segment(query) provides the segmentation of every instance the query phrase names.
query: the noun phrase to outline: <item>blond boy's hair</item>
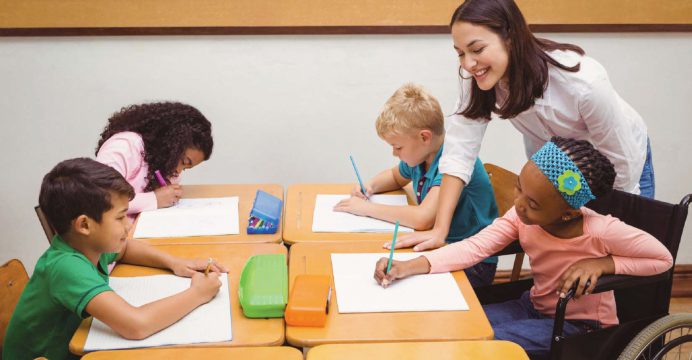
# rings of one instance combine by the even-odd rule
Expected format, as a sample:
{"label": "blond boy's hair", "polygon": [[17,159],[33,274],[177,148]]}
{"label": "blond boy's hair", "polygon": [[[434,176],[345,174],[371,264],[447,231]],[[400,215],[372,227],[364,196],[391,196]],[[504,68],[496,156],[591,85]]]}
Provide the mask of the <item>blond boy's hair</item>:
{"label": "blond boy's hair", "polygon": [[399,88],[387,101],[376,122],[376,129],[379,136],[395,133],[398,134],[403,134],[413,130],[428,129],[437,135],[444,135],[444,117],[438,101],[421,86],[413,83],[408,83]]}

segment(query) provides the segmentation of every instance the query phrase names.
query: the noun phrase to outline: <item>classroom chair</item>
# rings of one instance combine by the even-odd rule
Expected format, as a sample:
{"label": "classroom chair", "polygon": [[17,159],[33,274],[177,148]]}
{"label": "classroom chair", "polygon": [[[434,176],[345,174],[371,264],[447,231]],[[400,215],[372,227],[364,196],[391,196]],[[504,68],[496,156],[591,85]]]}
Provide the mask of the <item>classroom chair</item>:
{"label": "classroom chair", "polygon": [[5,333],[12,314],[21,295],[23,290],[29,279],[28,275],[21,261],[17,259],[13,259],[0,266],[0,360],[2,355],[2,346],[4,342]]}
{"label": "classroom chair", "polygon": [[[605,275],[599,279],[593,293],[614,291],[620,324],[584,334],[564,338],[562,333],[565,312],[575,288],[569,291],[565,299],[560,299],[556,305],[555,320],[550,354],[549,358],[566,360],[573,359],[607,360],[616,359],[632,339],[647,326],[669,314],[673,272],[672,268],[667,272],[652,276]],[[609,214],[654,236],[666,246],[675,261],[688,212],[689,205],[692,200],[692,194],[687,195],[676,205],[619,191],[613,191],[610,195],[590,202],[586,206],[602,214]],[[498,303],[517,298],[534,284],[532,278],[507,283],[475,288],[476,294],[482,304]],[[656,352],[660,350],[667,351],[677,346],[671,338],[667,338],[667,330],[648,343],[642,344],[643,350]],[[516,240],[498,254],[505,254],[523,250]]]}
{"label": "classroom chair", "polygon": [[55,231],[48,221],[45,215],[39,206],[35,206],[34,208],[39,221],[46,236],[50,245],[52,239],[56,233]]}
{"label": "classroom chair", "polygon": [[[489,163],[485,163],[484,167],[489,177],[493,190],[496,202],[498,208],[499,216],[503,216],[506,212],[514,206],[514,191],[517,181],[518,175],[508,170],[496,165]],[[524,252],[516,252],[515,258],[509,281],[516,281],[520,278],[524,257]]]}

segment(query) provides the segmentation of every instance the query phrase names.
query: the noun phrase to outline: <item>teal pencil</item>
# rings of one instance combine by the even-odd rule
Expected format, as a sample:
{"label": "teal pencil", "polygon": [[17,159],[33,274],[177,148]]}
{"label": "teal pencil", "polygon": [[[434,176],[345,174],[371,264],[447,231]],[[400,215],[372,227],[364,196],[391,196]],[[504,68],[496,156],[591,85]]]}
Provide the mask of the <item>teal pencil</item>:
{"label": "teal pencil", "polygon": [[398,230],[399,225],[399,221],[396,221],[395,226],[392,243],[391,245],[389,257],[387,265],[386,274],[388,274],[390,270],[393,258],[394,250],[395,247]]}
{"label": "teal pencil", "polygon": [[352,156],[350,154],[349,156],[350,160],[357,177],[361,191],[365,197],[365,198],[369,200],[366,191],[359,173],[354,160]]}

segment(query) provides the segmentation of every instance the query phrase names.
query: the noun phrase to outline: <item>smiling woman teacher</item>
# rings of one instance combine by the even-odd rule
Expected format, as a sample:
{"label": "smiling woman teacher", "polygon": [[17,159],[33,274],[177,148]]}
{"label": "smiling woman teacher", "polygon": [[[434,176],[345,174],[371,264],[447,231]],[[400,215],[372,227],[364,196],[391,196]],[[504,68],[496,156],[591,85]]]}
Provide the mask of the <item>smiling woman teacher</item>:
{"label": "smiling woman teacher", "polygon": [[654,198],[654,176],[646,127],[640,115],[615,92],[603,67],[576,45],[558,43],[545,39],[536,38],[530,31],[521,12],[512,0],[466,0],[453,14],[450,26],[455,49],[459,55],[461,92],[456,112],[448,121],[443,154],[438,167],[443,174],[436,221],[433,230],[411,234],[402,238],[397,247],[414,247],[415,252],[442,246],[449,229],[456,202],[472,175],[474,161],[478,155],[484,134],[492,113],[504,119],[508,119],[523,136],[527,158],[553,136],[588,140],[614,164],[617,173],[614,188]]}

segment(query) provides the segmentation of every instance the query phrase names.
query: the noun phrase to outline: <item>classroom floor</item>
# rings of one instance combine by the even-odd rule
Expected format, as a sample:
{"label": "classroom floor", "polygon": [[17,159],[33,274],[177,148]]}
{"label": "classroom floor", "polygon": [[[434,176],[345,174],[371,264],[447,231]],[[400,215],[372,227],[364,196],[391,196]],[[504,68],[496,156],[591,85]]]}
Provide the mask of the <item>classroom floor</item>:
{"label": "classroom floor", "polygon": [[670,305],[670,313],[692,313],[692,297],[686,297],[682,298],[672,298]]}
{"label": "classroom floor", "polygon": [[[669,311],[671,314],[676,313],[692,313],[692,297],[686,297],[682,298],[681,297],[677,298],[671,298],[670,309]],[[678,359],[688,359],[692,358],[692,343],[686,343],[682,348],[679,354],[673,354],[672,356],[668,356],[669,358]]]}

